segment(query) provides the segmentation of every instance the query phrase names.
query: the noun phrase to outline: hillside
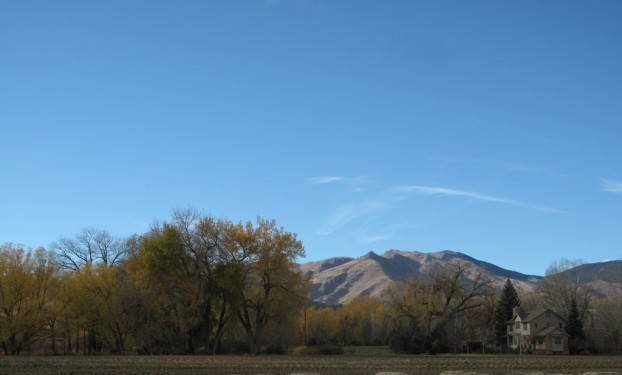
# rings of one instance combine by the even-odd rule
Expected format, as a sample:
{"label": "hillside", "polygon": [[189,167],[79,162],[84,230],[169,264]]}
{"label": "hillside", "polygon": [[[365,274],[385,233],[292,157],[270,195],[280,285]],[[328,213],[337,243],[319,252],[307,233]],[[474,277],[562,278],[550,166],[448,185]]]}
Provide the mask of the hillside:
{"label": "hillside", "polygon": [[495,287],[501,288],[507,278],[511,279],[516,289],[523,292],[534,292],[543,278],[539,276],[527,275],[504,269],[493,264],[478,260],[458,252],[442,251],[433,253],[411,252],[395,250],[390,250],[381,255],[371,252],[359,258],[354,259],[342,257],[307,263],[300,266],[304,273],[310,272],[313,276],[313,284],[310,298],[317,302],[327,304],[336,304],[345,303],[358,296],[365,295],[382,297],[386,292],[387,288],[392,281],[403,281],[412,276],[419,278],[426,278],[430,273],[452,264],[457,264],[470,268],[467,278],[473,278],[477,273],[481,273],[491,278]]}
{"label": "hillside", "polygon": [[[316,302],[330,305],[345,303],[358,296],[365,295],[383,297],[392,281],[406,281],[409,277],[426,278],[432,273],[449,265],[456,264],[469,268],[467,279],[472,279],[480,272],[491,279],[495,287],[501,289],[507,278],[511,279],[514,286],[519,292],[528,293],[537,291],[544,277],[524,274],[502,268],[493,264],[478,260],[459,252],[447,251],[428,253],[391,250],[381,255],[371,252],[359,258],[338,257],[320,261],[305,263],[300,266],[303,272],[313,274],[313,283],[310,298]],[[592,287],[595,297],[619,297],[622,293],[622,260],[583,264],[565,272],[572,272],[579,277],[581,282]]]}
{"label": "hillside", "polygon": [[583,264],[560,273],[565,275],[571,280],[578,279],[583,284],[588,285],[592,288],[594,297],[618,298],[619,300],[622,296],[622,261],[618,260],[614,261],[609,261],[594,263]]}

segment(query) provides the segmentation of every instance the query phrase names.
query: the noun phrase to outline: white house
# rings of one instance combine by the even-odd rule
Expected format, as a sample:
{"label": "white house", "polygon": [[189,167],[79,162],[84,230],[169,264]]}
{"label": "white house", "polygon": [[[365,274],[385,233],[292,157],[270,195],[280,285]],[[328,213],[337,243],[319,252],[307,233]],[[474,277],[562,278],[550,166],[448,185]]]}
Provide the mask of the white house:
{"label": "white house", "polygon": [[565,320],[558,314],[550,309],[540,309],[526,312],[515,311],[512,319],[507,322],[507,343],[508,347],[532,352],[538,354],[568,354],[568,340],[569,336],[564,330]]}

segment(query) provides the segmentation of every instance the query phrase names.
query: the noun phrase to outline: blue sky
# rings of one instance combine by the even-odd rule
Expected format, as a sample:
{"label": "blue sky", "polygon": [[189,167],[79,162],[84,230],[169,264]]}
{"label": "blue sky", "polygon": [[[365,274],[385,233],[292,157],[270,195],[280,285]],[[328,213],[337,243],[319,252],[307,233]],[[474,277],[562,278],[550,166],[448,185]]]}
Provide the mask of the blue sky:
{"label": "blue sky", "polygon": [[305,245],[308,261],[396,249],[429,252],[451,249],[524,273],[542,274],[551,262],[565,258],[593,262],[622,258],[622,1],[346,1],[324,0],[182,1],[20,1],[0,3],[0,241],[47,247],[61,236],[73,237],[83,226],[104,229],[120,237],[146,232],[153,220],[167,220],[175,207],[193,207],[207,214],[237,221],[265,217],[298,234]]}

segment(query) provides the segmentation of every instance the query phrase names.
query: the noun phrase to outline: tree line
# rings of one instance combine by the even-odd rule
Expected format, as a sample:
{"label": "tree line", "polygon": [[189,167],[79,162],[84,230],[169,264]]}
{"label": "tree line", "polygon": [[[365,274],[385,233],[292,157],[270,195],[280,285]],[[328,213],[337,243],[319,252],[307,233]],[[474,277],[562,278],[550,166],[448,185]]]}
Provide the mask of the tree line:
{"label": "tree line", "polygon": [[48,343],[52,353],[100,353],[104,350],[117,354],[133,350],[151,354],[217,353],[223,350],[220,346],[225,335],[239,347],[243,341],[249,354],[257,354],[262,343],[270,341],[276,344],[291,341],[298,312],[305,305],[311,278],[302,274],[294,261],[305,255],[303,246],[295,234],[278,227],[275,222],[259,218],[255,222],[237,223],[201,215],[193,210],[174,210],[172,222],[156,225],[147,233],[124,240],[115,239],[105,230],[84,229],[74,238],[63,238],[53,244],[50,249],[25,250],[20,246],[5,243],[0,250],[0,340],[4,353],[11,355],[32,351],[36,344]]}
{"label": "tree line", "polygon": [[59,354],[140,353],[148,354],[285,353],[296,345],[390,345],[396,352],[423,353],[504,351],[504,324],[513,308],[552,307],[579,322],[582,335],[573,344],[580,350],[620,352],[622,325],[617,318],[622,312],[622,301],[595,299],[592,290],[572,271],[571,262],[561,262],[552,266],[539,293],[519,297],[509,280],[500,294],[487,276],[459,264],[436,270],[426,278],[393,283],[383,298],[362,296],[340,306],[318,306],[308,300],[312,277],[302,273],[295,262],[306,254],[296,234],[277,226],[275,221],[259,218],[254,222],[238,223],[203,215],[192,209],[174,210],[171,221],[153,225],[149,232],[124,239],[114,238],[106,230],[84,229],[72,238],[61,238],[49,247],[32,250],[9,243],[0,246],[0,350],[7,355],[36,352]]}

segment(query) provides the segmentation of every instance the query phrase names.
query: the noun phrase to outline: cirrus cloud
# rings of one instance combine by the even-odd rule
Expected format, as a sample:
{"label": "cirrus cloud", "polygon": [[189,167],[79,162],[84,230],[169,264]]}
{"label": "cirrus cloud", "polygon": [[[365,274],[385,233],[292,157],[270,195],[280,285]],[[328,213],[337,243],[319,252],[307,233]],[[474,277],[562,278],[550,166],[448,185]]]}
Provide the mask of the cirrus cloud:
{"label": "cirrus cloud", "polygon": [[615,193],[622,193],[622,181],[620,181],[607,179],[602,181],[601,190],[608,192]]}
{"label": "cirrus cloud", "polygon": [[485,194],[448,188],[442,187],[421,186],[413,185],[402,185],[393,188],[394,192],[409,193],[414,193],[429,196],[437,195],[452,196],[456,196],[469,198],[482,201],[520,206],[533,209],[557,213],[567,213],[556,209],[548,207],[535,205],[501,197]]}
{"label": "cirrus cloud", "polygon": [[317,185],[318,184],[325,184],[344,180],[344,177],[332,176],[318,176],[320,177],[307,178],[308,183]]}

